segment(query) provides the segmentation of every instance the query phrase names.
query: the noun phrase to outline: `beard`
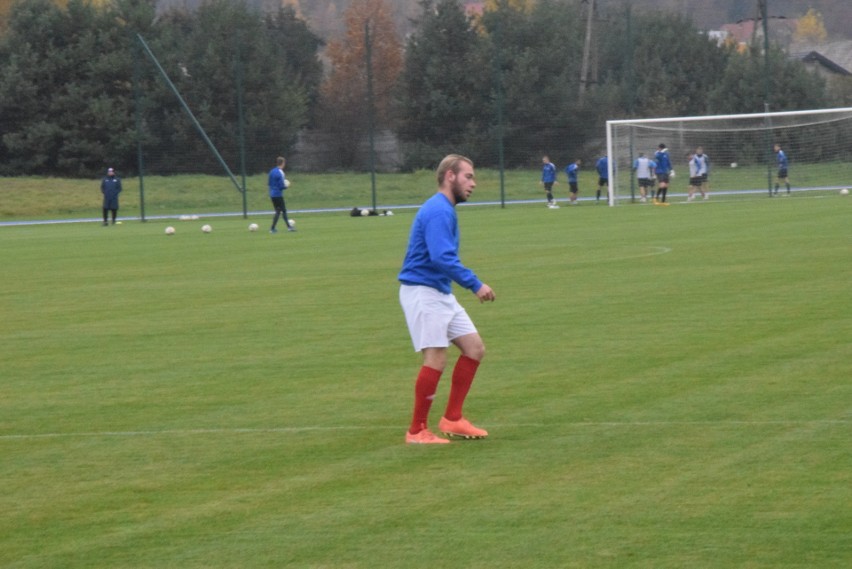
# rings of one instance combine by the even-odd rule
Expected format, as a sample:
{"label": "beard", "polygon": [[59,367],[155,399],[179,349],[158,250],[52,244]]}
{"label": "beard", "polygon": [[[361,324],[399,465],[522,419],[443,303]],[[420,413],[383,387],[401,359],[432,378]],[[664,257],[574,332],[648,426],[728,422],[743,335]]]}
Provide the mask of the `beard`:
{"label": "beard", "polygon": [[461,185],[457,182],[453,182],[451,189],[455,200],[456,204],[465,202],[467,201],[467,197]]}

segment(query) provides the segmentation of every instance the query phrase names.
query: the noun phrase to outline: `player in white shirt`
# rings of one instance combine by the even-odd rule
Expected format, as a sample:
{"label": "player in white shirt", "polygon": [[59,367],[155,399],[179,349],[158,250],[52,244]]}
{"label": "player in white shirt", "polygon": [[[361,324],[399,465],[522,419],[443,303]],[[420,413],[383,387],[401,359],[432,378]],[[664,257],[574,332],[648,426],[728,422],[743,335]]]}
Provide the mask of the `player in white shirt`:
{"label": "player in white shirt", "polygon": [[698,159],[696,155],[692,153],[688,154],[689,178],[689,191],[687,201],[692,201],[696,190],[700,192],[703,198],[708,199],[704,189],[705,178],[702,174],[702,161]]}
{"label": "player in white shirt", "polygon": [[654,171],[656,167],[656,163],[640,152],[638,158],[634,159],[633,169],[636,173],[640,191],[640,202],[647,202],[647,191],[653,184]]}

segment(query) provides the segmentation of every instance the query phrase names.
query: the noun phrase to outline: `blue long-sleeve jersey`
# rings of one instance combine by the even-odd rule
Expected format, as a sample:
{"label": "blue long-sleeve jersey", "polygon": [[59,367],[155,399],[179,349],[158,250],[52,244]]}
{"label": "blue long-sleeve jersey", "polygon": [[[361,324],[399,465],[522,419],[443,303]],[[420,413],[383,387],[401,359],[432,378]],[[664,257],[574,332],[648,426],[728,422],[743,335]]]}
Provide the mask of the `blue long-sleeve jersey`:
{"label": "blue long-sleeve jersey", "polygon": [[459,232],[456,211],[449,199],[441,193],[437,193],[426,201],[416,214],[411,228],[408,247],[398,279],[402,284],[428,286],[450,295],[452,281],[475,293],[483,284],[473,272],[462,264],[458,256],[459,242]]}
{"label": "blue long-sleeve jersey", "polygon": [[543,164],[541,181],[544,183],[552,183],[556,181],[556,168],[554,164],[550,162]]}
{"label": "blue long-sleeve jersey", "polygon": [[597,160],[596,165],[596,169],[600,178],[608,181],[608,156],[603,156]]}
{"label": "blue long-sleeve jersey", "polygon": [[777,162],[778,168],[786,170],[788,167],[788,160],[786,155],[783,150],[778,149],[777,154]]}
{"label": "blue long-sleeve jersey", "polygon": [[285,174],[280,168],[276,167],[271,169],[268,176],[269,196],[272,197],[283,197],[283,193],[285,189]]}
{"label": "blue long-sleeve jersey", "polygon": [[578,180],[578,175],[579,167],[577,163],[570,163],[565,169],[569,184],[570,183],[576,183]]}
{"label": "blue long-sleeve jersey", "polygon": [[669,155],[667,149],[661,149],[655,153],[655,159],[656,165],[655,172],[659,175],[663,174],[667,174],[671,171],[672,167]]}

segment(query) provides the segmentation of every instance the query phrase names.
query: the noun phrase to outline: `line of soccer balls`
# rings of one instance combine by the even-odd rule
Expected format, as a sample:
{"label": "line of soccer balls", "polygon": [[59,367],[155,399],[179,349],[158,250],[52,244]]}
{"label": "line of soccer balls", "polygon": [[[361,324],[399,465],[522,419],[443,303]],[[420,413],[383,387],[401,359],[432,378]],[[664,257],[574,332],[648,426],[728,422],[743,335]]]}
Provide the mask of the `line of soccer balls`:
{"label": "line of soccer balls", "polygon": [[[165,227],[165,235],[174,235],[176,231],[175,227],[171,226]],[[201,231],[204,233],[208,233],[212,232],[212,225],[206,224],[201,227]],[[257,223],[251,223],[248,227],[249,232],[254,232],[258,231],[259,227]],[[289,222],[290,226],[292,226],[296,223],[294,219],[290,219]]]}

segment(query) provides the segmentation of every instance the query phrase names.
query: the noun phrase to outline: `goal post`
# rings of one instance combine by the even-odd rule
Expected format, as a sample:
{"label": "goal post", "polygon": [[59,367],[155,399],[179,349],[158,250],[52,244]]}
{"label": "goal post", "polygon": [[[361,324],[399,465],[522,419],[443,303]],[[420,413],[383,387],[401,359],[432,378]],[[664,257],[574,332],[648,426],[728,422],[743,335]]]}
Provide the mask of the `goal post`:
{"label": "goal post", "polygon": [[609,160],[609,206],[638,201],[638,189],[632,165],[641,152],[652,159],[660,143],[666,144],[675,175],[670,181],[668,193],[669,197],[687,194],[689,187],[688,155],[701,146],[710,164],[708,182],[710,195],[735,196],[745,194],[769,195],[777,182],[786,196],[785,182],[777,180],[778,166],[774,145],[778,143],[788,159],[788,180],[793,193],[801,191],[834,191],[852,185],[852,107],[782,112],[606,121],[606,143]]}

